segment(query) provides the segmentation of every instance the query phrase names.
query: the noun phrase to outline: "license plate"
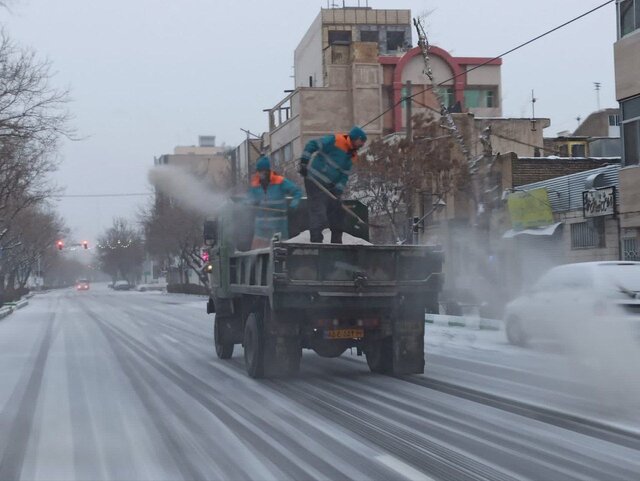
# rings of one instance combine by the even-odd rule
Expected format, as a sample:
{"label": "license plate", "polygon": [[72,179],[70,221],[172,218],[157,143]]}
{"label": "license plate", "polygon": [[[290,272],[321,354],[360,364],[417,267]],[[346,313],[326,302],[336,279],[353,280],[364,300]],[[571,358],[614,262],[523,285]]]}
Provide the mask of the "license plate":
{"label": "license plate", "polygon": [[324,339],[347,339],[364,338],[364,329],[334,329],[332,330],[328,330],[324,332]]}

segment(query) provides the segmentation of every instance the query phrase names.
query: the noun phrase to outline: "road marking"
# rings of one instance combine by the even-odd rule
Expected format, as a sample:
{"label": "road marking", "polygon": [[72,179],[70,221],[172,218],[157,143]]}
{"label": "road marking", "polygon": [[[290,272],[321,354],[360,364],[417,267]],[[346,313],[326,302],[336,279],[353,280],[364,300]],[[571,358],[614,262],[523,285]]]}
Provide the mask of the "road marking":
{"label": "road marking", "polygon": [[390,455],[380,455],[376,456],[376,460],[407,479],[414,481],[434,481],[434,479],[421,472],[400,460]]}
{"label": "road marking", "polygon": [[172,337],[166,334],[161,334],[162,337],[166,339],[170,342],[175,344],[179,344],[179,341]]}

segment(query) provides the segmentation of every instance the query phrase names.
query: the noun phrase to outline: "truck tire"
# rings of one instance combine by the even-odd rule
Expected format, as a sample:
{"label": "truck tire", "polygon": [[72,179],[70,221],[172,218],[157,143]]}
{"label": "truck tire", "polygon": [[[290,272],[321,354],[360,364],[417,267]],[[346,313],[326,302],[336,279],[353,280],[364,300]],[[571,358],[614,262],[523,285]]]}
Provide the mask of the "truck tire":
{"label": "truck tire", "polygon": [[234,343],[225,342],[224,337],[222,333],[223,329],[221,320],[215,318],[214,323],[214,340],[215,350],[218,358],[223,359],[229,359],[232,357],[234,349]]}
{"label": "truck tire", "polygon": [[393,362],[392,339],[391,337],[386,338],[370,342],[365,349],[366,360],[371,372],[382,374],[390,374],[393,369]]}
{"label": "truck tire", "polygon": [[298,339],[292,339],[287,341],[287,356],[286,363],[283,374],[286,376],[295,376],[299,373],[302,354],[302,350],[299,343]]}
{"label": "truck tire", "polygon": [[244,337],[244,356],[247,373],[251,378],[258,379],[264,377],[264,354],[265,350],[263,330],[261,323],[255,313],[250,313],[245,324]]}

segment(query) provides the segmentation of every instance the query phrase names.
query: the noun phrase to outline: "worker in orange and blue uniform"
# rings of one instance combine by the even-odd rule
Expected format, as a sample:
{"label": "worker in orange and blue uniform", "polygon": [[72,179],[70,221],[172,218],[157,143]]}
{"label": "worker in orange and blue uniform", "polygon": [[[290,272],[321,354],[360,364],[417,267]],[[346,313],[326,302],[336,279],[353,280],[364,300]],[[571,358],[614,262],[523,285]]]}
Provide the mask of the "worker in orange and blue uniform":
{"label": "worker in orange and blue uniform", "polygon": [[[309,213],[310,235],[311,242],[323,243],[322,229],[328,226],[331,230],[331,243],[342,243],[343,216],[344,216],[340,199],[346,187],[347,181],[352,169],[353,162],[357,160],[357,151],[367,142],[367,135],[361,127],[354,126],[348,134],[340,134],[330,135],[309,141],[306,145],[300,160],[299,172],[304,179]],[[332,194],[333,198],[321,189],[319,185]]]}
{"label": "worker in orange and blue uniform", "polygon": [[288,239],[287,196],[291,196],[292,200],[289,207],[293,209],[297,208],[302,194],[301,190],[291,181],[277,174],[271,170],[271,164],[268,157],[263,156],[258,159],[256,166],[256,173],[251,180],[251,186],[248,192],[248,202],[256,207],[254,236],[252,249],[269,246],[274,234],[280,233],[282,240]]}

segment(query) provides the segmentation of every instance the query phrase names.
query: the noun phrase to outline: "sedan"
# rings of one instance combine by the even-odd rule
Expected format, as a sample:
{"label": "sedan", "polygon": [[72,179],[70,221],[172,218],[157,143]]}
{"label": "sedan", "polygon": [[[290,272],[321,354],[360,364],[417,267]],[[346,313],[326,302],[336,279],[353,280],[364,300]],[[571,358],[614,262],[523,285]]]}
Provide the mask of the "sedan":
{"label": "sedan", "polygon": [[529,291],[507,304],[505,311],[505,327],[508,340],[515,345],[523,346],[534,339],[564,340],[584,336],[598,337],[602,333],[614,330],[624,330],[630,335],[636,337],[640,334],[640,262],[612,261],[614,262],[590,262],[561,265],[548,270]]}

